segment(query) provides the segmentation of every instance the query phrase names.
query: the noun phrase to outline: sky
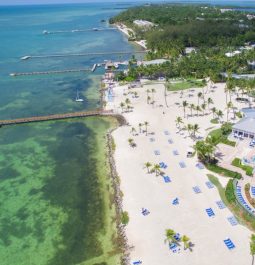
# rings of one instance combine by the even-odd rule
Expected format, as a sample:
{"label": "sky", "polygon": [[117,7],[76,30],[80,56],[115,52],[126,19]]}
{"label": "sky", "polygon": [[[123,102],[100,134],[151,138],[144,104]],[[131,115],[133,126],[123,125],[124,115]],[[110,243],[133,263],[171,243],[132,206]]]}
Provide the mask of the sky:
{"label": "sky", "polygon": [[[145,2],[146,0],[0,0],[0,5],[7,5],[34,4],[51,4],[70,3],[75,3],[102,2]],[[162,2],[165,0],[147,0],[148,3],[149,2]],[[245,0],[246,3],[253,2],[255,1],[255,0]],[[232,2],[242,2],[242,0],[232,0]],[[178,0],[176,0],[173,2],[178,2]],[[221,1],[222,0],[218,0],[220,3]],[[217,0],[216,1],[214,2],[217,2]],[[188,1],[190,0],[186,0]]]}

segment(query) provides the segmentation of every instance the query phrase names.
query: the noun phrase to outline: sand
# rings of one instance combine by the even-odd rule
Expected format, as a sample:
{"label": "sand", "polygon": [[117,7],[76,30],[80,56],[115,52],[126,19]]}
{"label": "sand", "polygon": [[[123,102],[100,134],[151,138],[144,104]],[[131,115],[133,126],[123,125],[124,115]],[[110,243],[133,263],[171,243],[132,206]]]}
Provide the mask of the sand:
{"label": "sand", "polygon": [[[197,105],[197,93],[203,90],[196,87],[193,97],[187,96],[191,93],[187,89],[181,97],[181,92],[168,92],[167,100],[169,108],[165,105],[164,84],[152,84],[130,90],[138,92],[139,98],[134,98],[130,93],[128,96],[134,108],[132,112],[123,113],[130,126],[121,127],[112,133],[116,144],[115,160],[117,170],[121,180],[120,186],[123,193],[123,210],[128,211],[130,219],[129,224],[125,227],[129,245],[133,247],[130,254],[131,262],[141,260],[142,264],[151,265],[159,264],[164,265],[174,264],[203,265],[220,264],[243,265],[250,264],[251,258],[249,251],[249,238],[252,232],[241,225],[231,226],[226,217],[233,216],[227,208],[219,209],[215,202],[221,200],[216,188],[210,189],[204,184],[208,180],[207,175],[209,173],[206,169],[200,170],[196,167],[197,157],[186,158],[187,149],[194,145],[194,141],[188,137],[176,133],[177,129],[175,122],[176,116],[183,116],[183,108],[175,104],[184,100]],[[192,252],[181,247],[180,253],[172,253],[164,242],[165,238],[165,231],[168,227],[183,235],[187,235],[195,245]],[[198,123],[200,128],[199,134],[202,138],[208,133],[209,129],[216,128],[220,126],[211,124],[212,114],[203,116],[183,118],[184,123]],[[148,174],[143,164],[148,161],[154,164],[163,161],[169,166],[164,171],[171,179],[172,183],[164,183],[163,178],[154,174]],[[226,120],[224,84],[217,84],[214,92],[208,92],[205,96],[213,99],[215,107],[224,111]],[[107,104],[106,109],[115,109],[115,112],[121,113],[120,103],[126,100],[123,94],[128,92],[127,86],[116,86],[114,90],[114,101]],[[146,104],[146,89],[156,88],[156,92],[154,96],[156,102],[155,106]],[[138,124],[149,121],[148,136],[144,133],[140,134]],[[233,251],[228,250],[223,241],[229,237],[237,247]],[[214,218],[209,218],[206,213],[205,208],[212,208],[215,214]],[[129,146],[127,138],[133,138],[138,147],[133,148]],[[151,213],[145,217],[141,214],[141,207],[147,208]],[[199,186],[202,192],[196,195],[191,187]],[[132,136],[131,127],[136,127],[139,136]],[[179,205],[172,205],[172,199],[179,197]],[[218,177],[224,186],[227,182],[227,178]],[[186,168],[180,168],[179,162],[183,160],[186,164]],[[174,156],[172,152],[176,148],[180,155]],[[160,155],[156,156],[153,151],[160,150]],[[151,137],[155,137],[155,142],[149,142]],[[169,138],[173,139],[173,144],[168,143]],[[165,130],[169,131],[170,135],[165,135]],[[239,108],[245,105],[234,104]],[[152,131],[156,135],[149,135]],[[187,113],[191,112],[187,108]]]}

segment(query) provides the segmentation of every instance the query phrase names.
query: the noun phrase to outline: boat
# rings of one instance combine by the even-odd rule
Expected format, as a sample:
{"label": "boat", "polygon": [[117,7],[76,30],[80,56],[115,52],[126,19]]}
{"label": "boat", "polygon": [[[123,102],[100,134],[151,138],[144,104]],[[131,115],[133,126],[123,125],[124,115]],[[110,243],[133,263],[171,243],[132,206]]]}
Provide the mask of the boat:
{"label": "boat", "polygon": [[46,29],[45,31],[44,29],[43,34],[49,34],[49,33]]}
{"label": "boat", "polygon": [[84,100],[80,98],[79,97],[79,91],[77,90],[76,98],[75,101],[78,102],[83,102]]}
{"label": "boat", "polygon": [[93,31],[98,31],[100,29],[96,28],[93,28]]}
{"label": "boat", "polygon": [[27,60],[31,58],[31,56],[25,56],[20,59],[22,60]]}

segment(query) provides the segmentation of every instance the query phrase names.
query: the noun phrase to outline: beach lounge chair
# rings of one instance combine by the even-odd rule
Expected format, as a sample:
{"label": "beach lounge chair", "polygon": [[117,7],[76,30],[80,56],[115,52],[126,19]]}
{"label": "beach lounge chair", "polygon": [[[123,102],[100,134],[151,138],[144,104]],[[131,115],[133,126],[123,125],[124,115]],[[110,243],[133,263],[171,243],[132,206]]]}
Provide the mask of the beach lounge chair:
{"label": "beach lounge chair", "polygon": [[142,261],[140,259],[139,261],[135,261],[131,264],[136,265],[142,264]]}
{"label": "beach lounge chair", "polygon": [[169,245],[169,249],[174,253],[180,252],[180,249],[176,243],[172,243],[170,244]]}
{"label": "beach lounge chair", "polygon": [[212,209],[213,208],[208,208],[207,207],[206,212],[209,217],[214,217],[215,215],[215,214]]}
{"label": "beach lounge chair", "polygon": [[197,186],[195,186],[192,188],[195,193],[198,194],[202,192],[200,188]]}
{"label": "beach lounge chair", "polygon": [[176,150],[173,150],[173,155],[176,155],[174,156],[178,155],[179,155],[179,154],[178,150],[174,149]]}
{"label": "beach lounge chair", "polygon": [[151,141],[149,142],[154,142],[155,141],[155,137],[154,139],[153,137],[149,139]]}
{"label": "beach lounge chair", "polygon": [[168,139],[168,143],[171,144],[173,144],[173,140],[172,139]]}
{"label": "beach lounge chair", "polygon": [[216,203],[219,209],[222,209],[226,208],[225,203],[224,205],[223,201],[219,200],[221,201],[216,201]]}
{"label": "beach lounge chair", "polygon": [[179,199],[177,198],[175,198],[172,202],[173,205],[178,205],[179,203]]}
{"label": "beach lounge chair", "polygon": [[185,168],[186,166],[186,165],[184,161],[180,161],[179,164],[181,168]]}
{"label": "beach lounge chair", "polygon": [[164,182],[166,183],[170,183],[171,181],[170,177],[168,176],[163,176]]}
{"label": "beach lounge chair", "polygon": [[181,237],[179,233],[177,233],[173,236],[175,240],[180,241],[181,239]]}
{"label": "beach lounge chair", "polygon": [[235,246],[232,241],[228,238],[224,240],[223,240],[228,249],[231,250],[235,248]]}
{"label": "beach lounge chair", "polygon": [[156,155],[160,155],[160,151],[159,150],[155,150],[154,153]]}
{"label": "beach lounge chair", "polygon": [[237,220],[234,216],[231,216],[227,218],[227,219],[232,226],[238,225],[238,221]]}
{"label": "beach lounge chair", "polygon": [[252,186],[251,189],[251,193],[254,198],[255,196],[255,186]]}
{"label": "beach lounge chair", "polygon": [[149,210],[145,208],[142,208],[142,213],[145,217],[146,216],[151,213],[149,211]]}
{"label": "beach lounge chair", "polygon": [[214,188],[214,185],[209,181],[205,183],[208,188],[210,189]]}
{"label": "beach lounge chair", "polygon": [[195,166],[201,170],[204,169],[204,165],[203,164],[199,162],[200,163],[195,164],[197,165]]}
{"label": "beach lounge chair", "polygon": [[169,135],[170,134],[169,131],[165,130],[164,133],[165,135]]}

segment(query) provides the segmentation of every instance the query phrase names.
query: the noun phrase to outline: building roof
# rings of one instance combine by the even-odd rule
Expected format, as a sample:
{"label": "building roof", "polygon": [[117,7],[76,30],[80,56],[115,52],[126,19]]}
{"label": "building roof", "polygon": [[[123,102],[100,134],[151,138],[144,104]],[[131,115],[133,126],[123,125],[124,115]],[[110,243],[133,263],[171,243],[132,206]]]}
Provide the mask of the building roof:
{"label": "building roof", "polygon": [[138,62],[138,65],[146,65],[144,66],[149,65],[153,65],[162,64],[168,61],[169,60],[163,59],[154,59],[156,60],[146,61]]}
{"label": "building roof", "polygon": [[255,134],[255,118],[244,118],[242,119],[237,123],[233,126],[234,131],[235,130],[239,130],[250,133]]}

